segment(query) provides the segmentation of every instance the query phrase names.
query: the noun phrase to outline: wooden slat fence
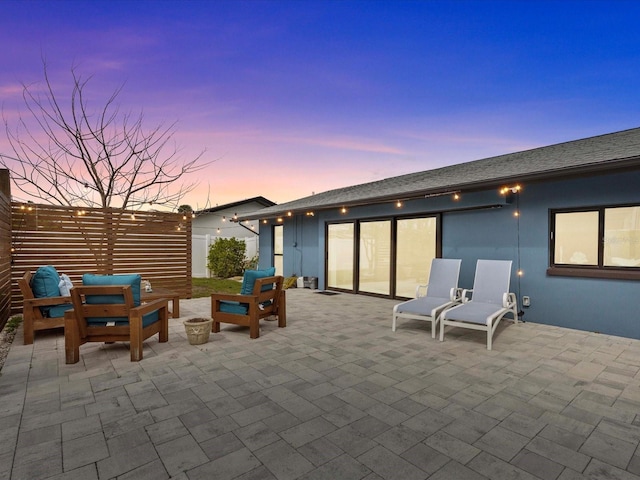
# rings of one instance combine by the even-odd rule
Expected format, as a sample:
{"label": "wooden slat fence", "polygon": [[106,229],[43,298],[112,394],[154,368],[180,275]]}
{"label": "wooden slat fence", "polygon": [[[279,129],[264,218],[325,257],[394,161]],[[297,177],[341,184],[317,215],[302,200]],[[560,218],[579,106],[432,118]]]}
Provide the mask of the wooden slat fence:
{"label": "wooden slat fence", "polygon": [[0,172],[0,331],[4,326],[10,317],[11,311],[12,290],[11,273],[11,206],[10,177],[8,169],[1,169]]}
{"label": "wooden slat fence", "polygon": [[191,217],[176,213],[154,212],[134,212],[115,209],[88,209],[26,203],[12,203],[12,279],[13,291],[12,312],[21,312],[22,300],[16,281],[28,270],[34,271],[41,265],[54,265],[60,273],[66,273],[74,283],[80,283],[82,274],[87,273],[111,274],[126,273],[139,273],[154,286],[169,288],[180,293],[182,298],[190,298],[192,272]]}

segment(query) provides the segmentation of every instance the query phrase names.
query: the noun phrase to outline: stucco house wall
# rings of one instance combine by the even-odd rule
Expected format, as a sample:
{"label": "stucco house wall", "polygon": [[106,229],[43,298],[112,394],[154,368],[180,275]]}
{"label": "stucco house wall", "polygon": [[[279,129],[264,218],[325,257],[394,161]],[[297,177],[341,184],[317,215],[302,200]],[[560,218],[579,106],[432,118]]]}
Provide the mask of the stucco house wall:
{"label": "stucco house wall", "polygon": [[[505,259],[513,261],[511,290],[516,293],[524,320],[533,322],[640,339],[640,279],[593,278],[549,275],[550,259],[550,210],[555,209],[627,205],[640,205],[640,170],[637,153],[629,156],[629,168],[622,170],[603,170],[523,181],[521,192],[509,197],[502,196],[495,186],[462,192],[460,201],[454,202],[449,194],[405,201],[399,210],[391,201],[349,207],[345,215],[334,205],[316,211],[312,217],[299,211],[290,217],[284,217],[284,275],[317,276],[319,289],[326,288],[325,269],[326,254],[325,235],[327,222],[440,213],[442,258],[462,258],[460,286],[472,288],[477,259]],[[270,266],[272,236],[262,234],[260,240],[261,252],[270,251],[270,255],[261,255],[260,266]],[[529,307],[522,307],[522,298],[525,294],[532,300]]]}

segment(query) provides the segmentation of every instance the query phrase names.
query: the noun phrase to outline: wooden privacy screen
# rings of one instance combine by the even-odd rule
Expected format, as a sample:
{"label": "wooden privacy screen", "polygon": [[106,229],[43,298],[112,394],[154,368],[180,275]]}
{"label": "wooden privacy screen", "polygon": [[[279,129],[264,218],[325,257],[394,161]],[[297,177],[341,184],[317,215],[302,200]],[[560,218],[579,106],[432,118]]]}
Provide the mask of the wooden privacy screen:
{"label": "wooden privacy screen", "polygon": [[8,169],[0,169],[0,331],[10,317],[12,295],[11,268],[11,225],[10,178]]}
{"label": "wooden privacy screen", "polygon": [[53,265],[61,273],[68,274],[74,283],[80,282],[83,273],[109,274],[138,273],[153,286],[169,288],[179,293],[182,298],[191,298],[191,263],[192,259],[191,228],[191,216],[182,214],[144,211],[134,212],[115,209],[89,209],[47,205],[12,203],[12,313],[21,313],[22,299],[16,282],[27,270],[34,271],[41,265]]}

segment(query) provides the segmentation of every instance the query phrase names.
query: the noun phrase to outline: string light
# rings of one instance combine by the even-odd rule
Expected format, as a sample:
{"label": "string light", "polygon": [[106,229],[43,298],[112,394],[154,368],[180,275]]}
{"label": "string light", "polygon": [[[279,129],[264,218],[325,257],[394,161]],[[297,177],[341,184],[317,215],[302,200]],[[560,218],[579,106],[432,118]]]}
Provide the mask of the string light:
{"label": "string light", "polygon": [[508,186],[503,187],[499,190],[501,195],[505,195],[509,193],[515,194],[520,192],[522,188],[519,184],[510,187]]}
{"label": "string light", "polygon": [[457,200],[456,201],[460,199],[460,195],[458,193],[454,193],[453,196],[453,200]]}
{"label": "string light", "polygon": [[402,203],[399,199],[396,203],[396,207],[399,208],[401,208],[402,207]]}

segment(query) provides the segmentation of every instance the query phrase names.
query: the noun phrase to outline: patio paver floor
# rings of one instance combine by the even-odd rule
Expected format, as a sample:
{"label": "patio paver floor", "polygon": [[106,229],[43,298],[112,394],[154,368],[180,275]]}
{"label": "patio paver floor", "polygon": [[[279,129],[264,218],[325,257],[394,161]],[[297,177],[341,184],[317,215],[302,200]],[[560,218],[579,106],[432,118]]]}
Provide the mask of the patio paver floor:
{"label": "patio paver floor", "polygon": [[81,361],[73,366],[64,363],[64,340],[61,332],[38,332],[34,345],[24,345],[20,328],[0,375],[0,478],[9,480],[64,479],[264,479],[293,480],[526,479],[561,480],[592,479],[640,480],[640,341],[531,323],[502,322],[489,353],[483,332],[448,330],[444,343],[431,338],[428,324],[403,320],[395,333],[391,331],[392,300],[346,294],[325,297],[305,288],[287,291],[288,327],[279,330],[276,322],[262,322],[260,339],[250,340],[247,329],[223,324],[221,334],[212,334],[208,344],[189,346],[182,323],[184,318],[211,315],[209,298],[181,301],[181,319],[170,319],[170,341],[160,345],[156,337],[145,342],[143,361],[130,363],[127,344],[88,344],[81,347]]}

